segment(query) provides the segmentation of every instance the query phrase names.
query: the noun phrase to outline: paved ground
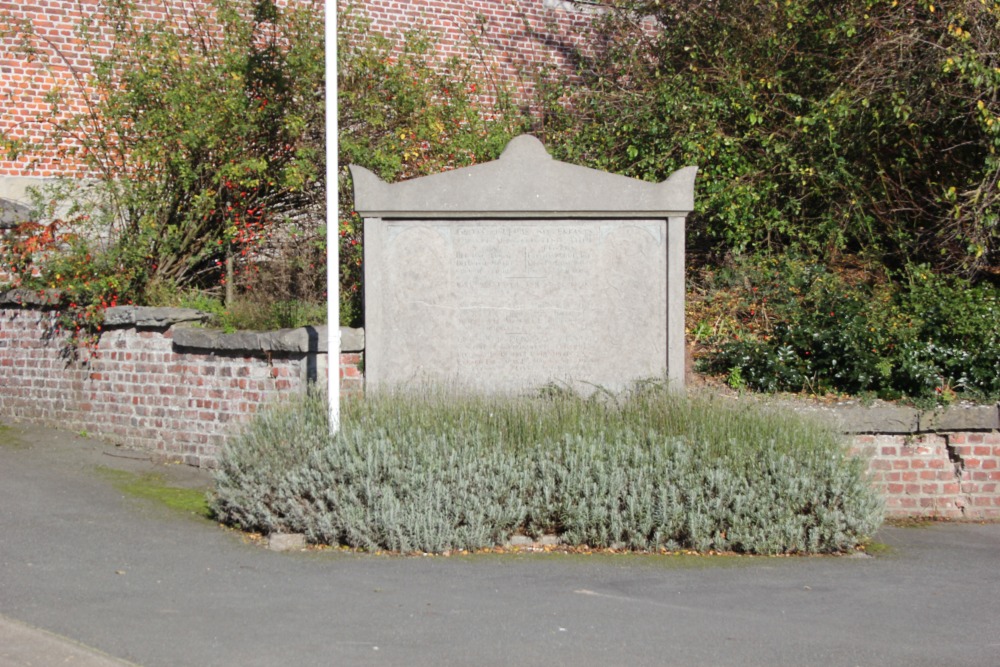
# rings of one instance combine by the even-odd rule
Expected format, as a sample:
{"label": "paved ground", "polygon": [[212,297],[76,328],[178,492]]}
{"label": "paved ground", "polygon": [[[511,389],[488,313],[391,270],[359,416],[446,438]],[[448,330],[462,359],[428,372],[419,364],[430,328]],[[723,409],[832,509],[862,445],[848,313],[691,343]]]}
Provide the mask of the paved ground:
{"label": "paved ground", "polygon": [[274,553],[210,522],[118,493],[102,468],[161,472],[177,484],[196,487],[210,482],[205,473],[180,466],[155,466],[134,454],[65,433],[20,427],[0,430],[0,667],[63,664],[101,667],[129,662],[149,667],[287,665],[903,665],[1000,666],[1000,525],[939,524],[924,528],[886,528],[878,535],[889,551],[874,558],[713,558],[545,555],[402,558],[323,552]]}

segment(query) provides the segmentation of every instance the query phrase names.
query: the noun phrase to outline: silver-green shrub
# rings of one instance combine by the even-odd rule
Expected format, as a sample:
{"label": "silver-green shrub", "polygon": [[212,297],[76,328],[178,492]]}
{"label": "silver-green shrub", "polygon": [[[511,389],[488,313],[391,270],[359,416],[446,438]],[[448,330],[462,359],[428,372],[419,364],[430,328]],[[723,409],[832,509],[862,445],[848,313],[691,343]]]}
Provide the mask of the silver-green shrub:
{"label": "silver-green shrub", "polygon": [[493,398],[435,393],[356,399],[346,403],[339,435],[329,438],[324,398],[316,393],[259,414],[246,431],[227,443],[220,458],[213,509],[221,520],[251,531],[305,533],[311,542],[406,552],[485,548],[506,542],[514,534],[557,534],[566,544],[643,550],[684,548],[770,554],[832,552],[853,548],[882,522],[882,503],[865,478],[863,462],[848,456],[838,435],[796,416],[708,399],[682,399],[653,385],[619,397],[580,398],[555,392],[536,398]]}

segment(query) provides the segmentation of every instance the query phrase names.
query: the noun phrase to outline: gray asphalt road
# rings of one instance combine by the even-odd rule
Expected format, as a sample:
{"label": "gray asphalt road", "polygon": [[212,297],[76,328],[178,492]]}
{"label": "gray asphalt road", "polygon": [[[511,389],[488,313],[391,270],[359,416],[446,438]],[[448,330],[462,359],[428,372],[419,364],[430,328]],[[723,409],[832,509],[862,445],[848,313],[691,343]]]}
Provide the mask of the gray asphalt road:
{"label": "gray asphalt road", "polygon": [[[240,534],[117,491],[101,467],[145,472],[155,466],[112,447],[53,430],[11,428],[0,432],[0,614],[146,667],[286,665],[827,665],[1000,666],[1000,525],[939,524],[924,528],[885,528],[878,537],[890,550],[874,558],[715,558],[541,555],[405,558],[326,552],[274,553],[246,541]],[[179,466],[155,467],[179,485],[206,485],[206,474]]]}

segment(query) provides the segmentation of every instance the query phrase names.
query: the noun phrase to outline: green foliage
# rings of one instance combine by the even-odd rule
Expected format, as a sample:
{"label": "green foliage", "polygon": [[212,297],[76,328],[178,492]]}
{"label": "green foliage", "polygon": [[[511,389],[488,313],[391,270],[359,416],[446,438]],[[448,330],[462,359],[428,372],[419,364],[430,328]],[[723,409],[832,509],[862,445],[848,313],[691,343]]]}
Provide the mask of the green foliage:
{"label": "green foliage", "polygon": [[219,313],[216,324],[227,331],[244,330],[272,330],[288,328],[296,328],[324,321],[326,314],[326,304],[315,304],[296,300],[270,301],[257,301],[246,297],[237,299]]}
{"label": "green foliage", "polygon": [[274,300],[267,298],[259,298],[254,293],[239,295],[228,304],[221,299],[209,293],[191,290],[179,292],[155,290],[148,294],[147,304],[153,306],[167,306],[196,309],[208,315],[205,325],[230,333],[241,330],[271,331],[279,329],[298,328],[325,321],[327,304],[290,299]]}
{"label": "green foliage", "polygon": [[370,22],[349,12],[341,16],[339,50],[340,84],[341,164],[361,164],[390,182],[452,169],[496,158],[510,139],[520,131],[523,122],[516,109],[507,104],[505,90],[487,84],[478,76],[469,61],[455,57],[443,59],[436,52],[436,44],[427,32],[414,28],[392,40],[370,30]]}
{"label": "green foliage", "polygon": [[75,336],[80,343],[93,343],[93,335],[100,330],[106,308],[129,303],[127,295],[133,293],[137,278],[137,265],[108,264],[114,258],[106,253],[93,257],[88,246],[73,231],[60,231],[68,227],[73,230],[73,224],[67,225],[57,220],[46,225],[27,223],[19,225],[0,239],[0,265],[10,273],[9,282],[11,287],[31,287],[53,291],[62,306],[59,318],[60,325]]}
{"label": "green foliage", "polygon": [[[967,0],[935,7],[930,0],[870,0],[848,3],[729,0],[676,3],[624,0],[597,22],[600,40],[609,44],[586,63],[583,87],[564,96],[554,95],[543,128],[551,146],[561,149],[561,157],[649,180],[661,180],[678,167],[696,163],[700,169],[693,229],[709,242],[737,251],[793,247],[813,253],[860,252],[899,268],[908,261],[926,261],[938,268],[975,272],[996,266],[1000,207],[1000,2]],[[654,29],[635,20],[643,14],[658,21]]]}
{"label": "green foliage", "polygon": [[[95,69],[75,72],[83,88],[93,92],[88,110],[64,120],[68,91],[51,90],[51,130],[45,145],[58,146],[71,136],[75,147],[67,154],[100,179],[99,195],[87,208],[91,219],[74,218],[75,237],[90,243],[80,256],[96,258],[88,273],[94,278],[105,269],[125,284],[119,298],[145,302],[159,294],[189,290],[216,290],[228,280],[235,293],[250,293],[248,301],[322,302],[326,240],[318,226],[324,210],[323,49],[322,8],[317,2],[278,6],[270,0],[212,0],[206,5],[185,1],[162,21],[143,19],[132,0],[102,0],[95,16],[81,20],[77,35],[89,48]],[[519,113],[503,103],[502,89],[485,86],[468,62],[455,57],[441,64],[434,42],[417,28],[395,39],[380,36],[348,9],[342,12],[339,36],[340,185],[341,323],[359,325],[362,319],[362,223],[353,210],[347,164],[362,164],[389,181],[422,175],[494,158],[520,127]],[[52,246],[21,258],[36,270],[18,273],[27,284],[41,286],[53,283]],[[26,59],[55,46],[25,24],[19,28]],[[45,150],[46,146],[6,141],[11,155]],[[101,49],[110,38],[115,48]]]}
{"label": "green foliage", "polygon": [[244,433],[228,442],[220,458],[214,509],[220,519],[248,530],[304,532],[312,542],[408,552],[482,548],[504,543],[513,534],[557,533],[567,544],[603,547],[622,545],[641,550],[687,548],[755,553],[835,552],[853,547],[880,524],[882,508],[863,474],[863,462],[848,457],[836,435],[800,418],[708,401],[682,399],[652,384],[618,399],[577,397],[554,391],[538,398],[486,398],[438,394],[369,398],[347,403],[339,435],[329,438],[324,397],[315,394],[260,414]]}
{"label": "green foliage", "polygon": [[851,281],[825,267],[787,257],[745,263],[740,272],[742,280],[736,287],[743,302],[736,307],[743,326],[736,334],[717,341],[718,347],[705,364],[707,370],[738,377],[750,388],[761,391],[868,393],[885,398],[953,399],[955,395],[983,399],[1000,397],[1000,330],[995,326],[1000,308],[1000,290],[987,286],[973,286],[963,279],[940,277],[924,266],[909,266],[901,282]]}
{"label": "green foliage", "polygon": [[452,57],[443,61],[430,34],[417,28],[391,38],[370,30],[370,22],[349,10],[341,13],[339,29],[339,102],[341,185],[340,189],[341,285],[345,321],[359,322],[362,312],[363,275],[361,266],[364,223],[354,211],[352,190],[347,165],[362,165],[389,182],[436,173],[496,158],[511,138],[521,132],[525,123],[519,112],[508,104],[505,88],[487,84],[469,60]]}
{"label": "green foliage", "polygon": [[[71,197],[75,240],[70,257],[53,251],[33,257],[33,271],[18,274],[25,285],[48,286],[62,281],[64,305],[70,312],[81,308],[100,310],[102,298],[142,301],[150,289],[215,288],[226,279],[226,260],[247,270],[260,262],[261,247],[272,235],[288,236],[292,222],[307,216],[322,198],[322,17],[314,8],[298,4],[281,9],[268,0],[223,0],[170,6],[165,20],[144,19],[132,0],[102,0],[93,16],[80,20],[75,36],[89,53],[93,68],[80,70],[51,43],[42,44],[64,60],[51,66],[70,67],[82,88],[72,94],[88,104],[86,111],[66,117],[69,91],[51,90],[51,130],[44,143],[57,147],[71,139],[66,157],[80,162],[88,175],[100,179],[94,193],[83,199]],[[22,25],[28,59],[45,38]],[[45,146],[17,145],[14,151],[45,150]]]}
{"label": "green foliage", "polygon": [[99,96],[89,117],[80,118],[76,132],[87,164],[101,176],[119,234],[116,245],[145,254],[151,276],[183,285],[194,282],[229,253],[245,254],[271,225],[303,206],[320,173],[322,144],[316,140],[323,107],[316,101],[322,85],[322,42],[314,35],[319,21],[306,9],[279,9],[266,0],[214,0],[209,14],[187,6],[183,23],[178,15],[167,22],[142,20],[129,0],[107,0],[101,22],[114,27],[114,47],[106,56],[96,56],[92,86]]}

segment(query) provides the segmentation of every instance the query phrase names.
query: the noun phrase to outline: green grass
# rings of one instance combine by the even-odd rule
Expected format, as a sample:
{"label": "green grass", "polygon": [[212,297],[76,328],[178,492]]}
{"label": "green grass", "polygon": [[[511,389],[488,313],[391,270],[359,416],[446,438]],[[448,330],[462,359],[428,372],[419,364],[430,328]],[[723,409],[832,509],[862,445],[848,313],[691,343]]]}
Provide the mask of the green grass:
{"label": "green grass", "polygon": [[105,478],[109,479],[116,489],[126,495],[147,500],[174,510],[210,519],[212,515],[206,493],[200,490],[170,486],[161,475],[150,473],[134,473],[101,466],[97,469]]}
{"label": "green grass", "polygon": [[873,556],[884,556],[894,553],[894,549],[890,546],[884,543],[875,541],[870,541],[864,545],[865,552]]}
{"label": "green grass", "polygon": [[882,522],[882,503],[866,480],[863,462],[848,456],[840,436],[804,417],[718,399],[682,398],[653,383],[616,397],[601,393],[586,399],[553,389],[532,397],[494,397],[454,395],[440,390],[348,400],[343,408],[341,433],[329,438],[324,400],[315,394],[260,414],[245,432],[224,447],[216,477],[215,513],[225,521],[254,532],[304,532],[311,541],[377,550],[437,552],[458,549],[473,550],[504,543],[513,534],[557,534],[565,544],[645,550],[682,549],[763,554],[837,552],[855,547]]}
{"label": "green grass", "polygon": [[25,449],[30,448],[28,444],[18,437],[16,435],[11,427],[4,424],[0,424],[0,447],[3,447],[11,449]]}

